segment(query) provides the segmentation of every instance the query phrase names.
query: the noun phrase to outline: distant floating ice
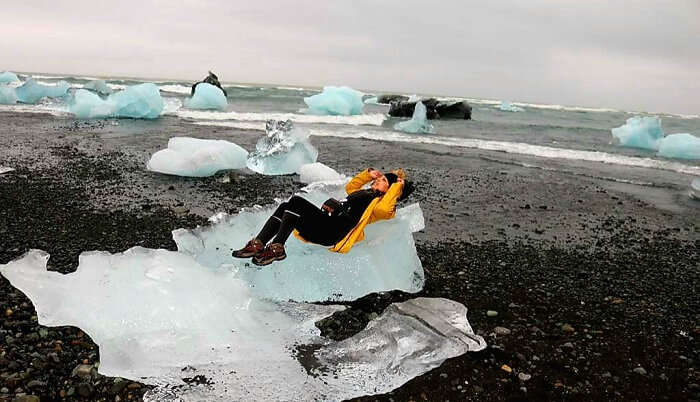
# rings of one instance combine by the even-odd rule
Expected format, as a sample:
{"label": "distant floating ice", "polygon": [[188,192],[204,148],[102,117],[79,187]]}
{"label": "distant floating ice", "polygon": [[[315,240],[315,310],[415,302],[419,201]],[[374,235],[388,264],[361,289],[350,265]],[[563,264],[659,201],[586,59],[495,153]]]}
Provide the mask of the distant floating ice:
{"label": "distant floating ice", "polygon": [[108,86],[104,80],[95,80],[87,83],[83,86],[83,89],[91,90],[100,94],[104,95],[108,95],[112,93],[112,89]]}
{"label": "distant floating ice", "polygon": [[58,98],[66,96],[71,86],[67,83],[62,81],[54,85],[48,85],[38,84],[34,79],[30,78],[25,81],[23,85],[19,87],[15,90],[18,101],[23,103],[30,104],[36,103],[41,99],[45,97]]}
{"label": "distant floating ice", "polygon": [[620,145],[657,151],[659,155],[667,158],[688,159],[700,159],[700,138],[687,133],[673,134],[664,137],[664,132],[661,127],[661,118],[654,116],[647,116],[643,117],[630,117],[624,125],[611,130],[613,137],[619,141]]}
{"label": "distant floating ice", "polygon": [[677,134],[672,134],[665,137],[659,141],[659,145],[658,154],[662,157],[695,160],[700,159],[700,138],[699,138],[687,133],[681,133]]}
{"label": "distant floating ice", "polygon": [[192,109],[210,109],[226,111],[228,105],[226,97],[221,89],[208,83],[199,83],[196,87],[194,96],[188,99],[186,99],[184,103],[185,107]]}
{"label": "distant floating ice", "polygon": [[363,93],[348,87],[325,86],[322,93],[304,98],[304,102],[309,106],[309,113],[321,115],[343,115],[345,116],[362,114],[364,106],[362,99]]}
{"label": "distant floating ice", "polygon": [[247,151],[236,144],[221,140],[208,140],[184,137],[175,137],[168,140],[168,148],[159,151],[152,155],[147,165],[147,169],[152,171],[179,176],[200,177],[210,176],[221,170],[234,169],[240,169],[246,166]]}
{"label": "distant floating ice", "polygon": [[266,135],[257,142],[255,151],[248,154],[247,167],[255,172],[267,175],[282,175],[295,173],[304,164],[314,163],[318,157],[318,152],[309,141],[309,133],[299,128],[295,128],[290,120],[285,121],[269,120],[266,124]]}
{"label": "distant floating ice", "polygon": [[0,73],[0,84],[5,84],[9,83],[18,82],[20,81],[16,74],[12,72],[8,71],[3,71],[5,72]]}
{"label": "distant floating ice", "polygon": [[502,111],[513,112],[519,112],[524,111],[524,109],[520,107],[511,104],[510,102],[506,101],[501,101],[497,108]]}
{"label": "distant floating ice", "polygon": [[81,89],[75,92],[72,102],[69,106],[69,111],[79,118],[88,119],[93,118],[118,117],[152,119],[159,117],[164,107],[164,102],[160,95],[158,87],[152,83],[146,83],[135,85],[118,92],[111,94],[107,99],[103,99],[94,93],[87,90]]}
{"label": "distant floating ice", "polygon": [[337,181],[346,178],[333,169],[321,163],[317,162],[315,163],[301,165],[297,172],[300,176],[300,181],[303,183],[310,183],[324,181]]}
{"label": "distant floating ice", "polygon": [[16,104],[18,99],[16,95],[15,88],[8,86],[0,85],[0,104]]}
{"label": "distant floating ice", "polygon": [[425,106],[422,102],[417,102],[411,120],[400,122],[394,125],[394,129],[410,133],[434,133],[434,128],[427,118],[427,110]]}

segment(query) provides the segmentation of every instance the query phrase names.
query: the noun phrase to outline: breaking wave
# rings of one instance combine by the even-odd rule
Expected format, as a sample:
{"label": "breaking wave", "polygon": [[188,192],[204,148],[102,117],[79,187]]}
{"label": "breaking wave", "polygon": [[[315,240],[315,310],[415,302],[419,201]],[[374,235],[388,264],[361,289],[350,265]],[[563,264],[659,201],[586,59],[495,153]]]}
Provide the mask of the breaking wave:
{"label": "breaking wave", "polygon": [[239,121],[256,121],[263,122],[271,119],[278,120],[291,120],[298,123],[313,123],[380,126],[387,117],[383,114],[372,114],[348,116],[333,116],[309,115],[290,113],[258,113],[202,111],[186,110],[179,110],[176,116],[187,119],[199,120],[220,121],[236,120]]}

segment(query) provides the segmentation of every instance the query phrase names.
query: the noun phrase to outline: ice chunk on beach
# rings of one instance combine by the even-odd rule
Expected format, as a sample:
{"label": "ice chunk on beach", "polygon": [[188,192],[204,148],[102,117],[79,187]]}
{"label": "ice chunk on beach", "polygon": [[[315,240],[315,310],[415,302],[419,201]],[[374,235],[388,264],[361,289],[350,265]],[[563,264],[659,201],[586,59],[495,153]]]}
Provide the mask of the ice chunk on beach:
{"label": "ice chunk on beach", "polygon": [[0,86],[0,104],[15,104],[18,100],[16,95],[15,88],[8,86]]}
{"label": "ice chunk on beach", "polygon": [[658,150],[659,146],[659,141],[664,137],[664,133],[661,127],[661,119],[655,116],[637,116],[627,119],[625,124],[619,127],[611,129],[613,137],[617,139],[622,146],[654,150]]}
{"label": "ice chunk on beach", "polygon": [[112,89],[108,86],[104,80],[96,80],[86,83],[82,88],[93,91],[103,95],[108,95],[112,93]]}
{"label": "ice chunk on beach", "polygon": [[248,152],[237,144],[222,140],[210,140],[182,137],[175,137],[168,140],[168,148],[159,151],[152,155],[147,165],[147,170],[173,175],[195,177],[204,177],[213,175],[221,170],[245,168]]}
{"label": "ice chunk on beach", "polygon": [[185,107],[192,109],[212,109],[224,111],[226,110],[228,105],[226,97],[221,89],[208,83],[198,83],[195,89],[195,94],[184,102]]}
{"label": "ice chunk on beach", "polygon": [[[34,249],[21,258],[0,267],[0,273],[29,297],[36,309],[39,323],[48,326],[76,326],[86,332],[99,347],[100,363],[98,369],[101,374],[141,381],[156,387],[145,396],[146,400],[286,400],[293,394],[296,400],[319,400],[338,401],[364,395],[385,393],[438,366],[446,359],[471,351],[482,350],[486,345],[482,337],[475,335],[467,319],[465,306],[449,300],[421,298],[391,305],[362,331],[339,343],[321,337],[313,322],[328,316],[343,307],[287,302],[274,302],[254,297],[250,286],[224,267],[207,267],[182,253],[133,247],[123,253],[87,252],[81,254],[77,271],[66,275],[46,270],[49,254]],[[181,379],[201,375],[209,380],[209,385],[185,386]]]}
{"label": "ice chunk on beach", "polygon": [[690,197],[697,200],[700,200],[700,178],[696,178],[691,182],[690,189]]}
{"label": "ice chunk on beach", "polygon": [[524,111],[524,109],[520,107],[511,104],[510,102],[506,101],[501,101],[501,102],[497,107],[498,109],[502,111],[513,112],[519,112]]}
{"label": "ice chunk on beach", "polygon": [[412,118],[408,121],[400,122],[394,125],[394,129],[397,130],[410,133],[434,133],[434,127],[427,119],[427,110],[425,106],[422,102],[417,102],[414,111]]}
{"label": "ice chunk on beach", "polygon": [[303,183],[310,183],[324,181],[334,181],[341,180],[345,177],[333,169],[321,163],[318,162],[314,163],[301,165],[297,173],[300,175],[300,181]]}
{"label": "ice chunk on beach", "polygon": [[6,84],[20,81],[16,74],[12,72],[8,71],[3,71],[5,72],[0,73],[0,84]]}
{"label": "ice chunk on beach", "polygon": [[83,89],[78,90],[74,95],[73,100],[69,107],[69,111],[78,117],[86,119],[93,118],[118,117],[152,119],[159,117],[164,108],[164,104],[157,86],[152,83],[145,83],[126,88],[122,91],[111,94],[107,99],[103,99],[94,93]]}
{"label": "ice chunk on beach", "polygon": [[67,82],[62,81],[54,85],[45,85],[37,83],[33,78],[28,78],[22,86],[16,88],[15,92],[19,102],[30,104],[37,103],[41,98],[48,97],[57,98],[67,96],[70,86]]}
{"label": "ice chunk on beach", "polygon": [[255,172],[267,175],[281,175],[294,173],[304,164],[314,163],[318,157],[318,152],[309,141],[309,133],[299,128],[295,128],[291,120],[284,121],[268,120],[266,124],[266,135],[257,142],[255,151],[248,154],[247,167]]}
{"label": "ice chunk on beach", "polygon": [[8,167],[6,167],[0,166],[0,174],[2,174],[10,172],[15,170],[15,169]]}
{"label": "ice chunk on beach", "polygon": [[678,134],[672,134],[665,137],[658,142],[659,146],[658,150],[658,154],[663,157],[672,158],[696,160],[700,160],[700,138],[687,133],[680,133]]}
{"label": "ice chunk on beach", "polygon": [[304,97],[304,101],[309,108],[309,113],[323,115],[357,115],[362,114],[364,106],[362,99],[363,93],[348,87],[325,86],[322,93],[308,97]]}

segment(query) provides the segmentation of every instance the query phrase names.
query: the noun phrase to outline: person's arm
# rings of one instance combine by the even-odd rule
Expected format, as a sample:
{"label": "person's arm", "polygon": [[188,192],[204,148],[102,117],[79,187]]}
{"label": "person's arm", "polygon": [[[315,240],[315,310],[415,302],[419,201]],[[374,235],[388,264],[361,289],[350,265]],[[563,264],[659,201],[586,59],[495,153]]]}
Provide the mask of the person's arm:
{"label": "person's arm", "polygon": [[353,193],[361,189],[366,184],[371,181],[375,178],[372,172],[379,172],[380,175],[382,173],[377,170],[372,168],[368,168],[358,174],[347,184],[345,188],[348,195]]}
{"label": "person's arm", "polygon": [[395,215],[396,203],[402,192],[404,185],[404,181],[400,179],[395,183],[391,185],[391,186],[374,208],[372,213],[376,219],[392,219]]}

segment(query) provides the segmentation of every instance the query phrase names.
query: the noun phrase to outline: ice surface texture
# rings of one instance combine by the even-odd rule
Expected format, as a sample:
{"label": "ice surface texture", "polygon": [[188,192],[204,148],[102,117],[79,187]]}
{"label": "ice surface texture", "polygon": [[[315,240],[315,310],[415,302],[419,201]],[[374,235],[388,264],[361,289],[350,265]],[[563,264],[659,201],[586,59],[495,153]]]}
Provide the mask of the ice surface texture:
{"label": "ice surface texture", "polygon": [[20,81],[16,74],[13,73],[13,72],[5,71],[1,73],[0,74],[0,84],[5,84],[9,83],[18,82]]}
{"label": "ice surface texture", "polygon": [[91,90],[100,94],[107,95],[111,94],[114,91],[108,86],[104,80],[95,80],[87,83],[83,86],[84,89]]}
{"label": "ice surface texture", "polygon": [[308,97],[304,97],[304,101],[309,108],[309,112],[313,114],[326,115],[357,115],[362,114],[364,106],[362,99],[363,93],[348,87],[325,86],[322,93]]}
{"label": "ice surface texture", "polygon": [[66,96],[71,86],[67,83],[62,81],[54,85],[45,85],[39,84],[31,78],[26,80],[22,86],[16,88],[15,92],[19,102],[30,104],[36,103],[41,99],[45,97],[59,98]]}
{"label": "ice surface texture", "polygon": [[245,167],[248,152],[237,144],[222,140],[208,140],[184,137],[175,137],[168,140],[168,148],[159,151],[152,155],[147,165],[147,170],[173,175],[195,177],[205,177],[214,175],[217,171],[231,169],[240,169]]}
{"label": "ice surface texture", "polygon": [[208,83],[198,83],[195,89],[195,94],[184,102],[185,107],[192,109],[211,109],[225,111],[228,105],[226,97],[221,89]]}
{"label": "ice surface texture", "polygon": [[315,163],[318,152],[309,141],[309,133],[299,128],[295,128],[290,120],[285,121],[270,120],[266,121],[266,135],[257,142],[255,151],[248,154],[247,167],[255,172],[267,175],[279,175],[296,173],[303,164]]}
{"label": "ice surface texture", "polygon": [[16,95],[15,88],[8,86],[4,86],[0,85],[0,104],[15,104],[18,100]]}
{"label": "ice surface texture", "polygon": [[664,132],[661,126],[661,119],[654,116],[647,116],[643,117],[630,117],[624,125],[611,130],[613,137],[617,139],[622,146],[646,149],[658,151],[659,155],[667,158],[690,159],[700,159],[700,138],[687,133],[673,134],[664,137]]}
{"label": "ice surface texture", "polygon": [[509,112],[519,112],[524,111],[524,109],[520,107],[511,104],[510,102],[506,101],[501,101],[501,102],[497,107],[499,110]]}
{"label": "ice surface texture", "polygon": [[425,106],[422,102],[417,102],[411,120],[400,122],[394,125],[394,129],[397,130],[409,133],[434,133],[434,127],[427,119],[427,110]]}
{"label": "ice surface texture", "polygon": [[345,179],[345,177],[337,172],[333,169],[321,163],[317,162],[315,163],[305,164],[300,167],[297,172],[300,176],[300,181],[307,184],[315,182],[328,181],[336,181]]}
{"label": "ice surface texture", "polygon": [[697,200],[700,200],[700,178],[696,179],[695,179],[691,182],[690,189],[690,197]]}
{"label": "ice surface texture", "polygon": [[129,87],[122,91],[110,95],[107,99],[103,99],[95,93],[83,89],[76,91],[72,102],[69,107],[69,111],[79,118],[88,119],[93,118],[116,117],[154,119],[159,117],[164,108],[164,104],[157,86],[152,83],[145,83]]}

